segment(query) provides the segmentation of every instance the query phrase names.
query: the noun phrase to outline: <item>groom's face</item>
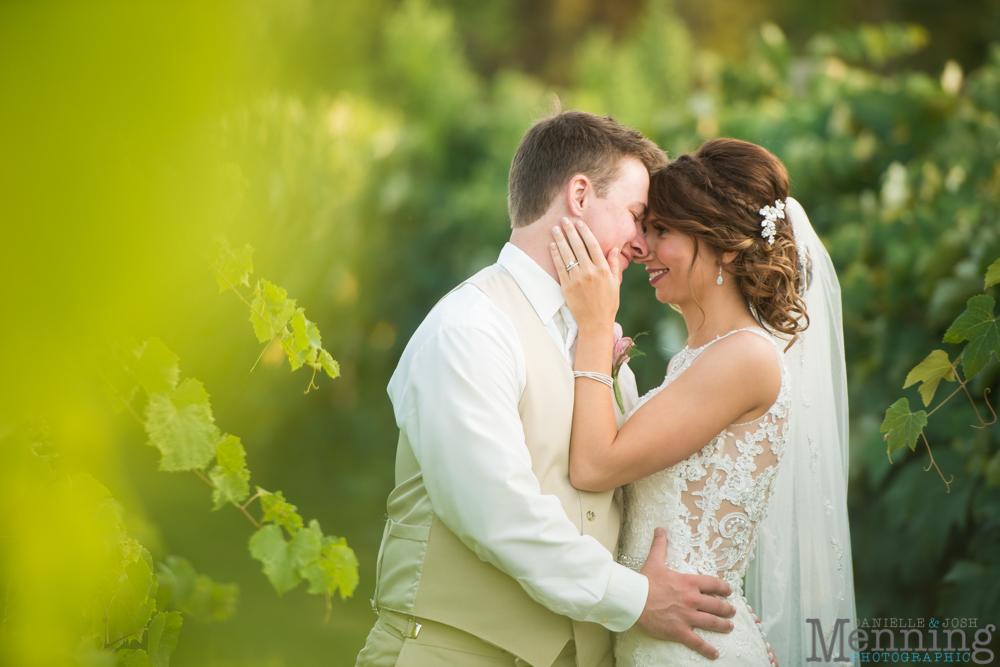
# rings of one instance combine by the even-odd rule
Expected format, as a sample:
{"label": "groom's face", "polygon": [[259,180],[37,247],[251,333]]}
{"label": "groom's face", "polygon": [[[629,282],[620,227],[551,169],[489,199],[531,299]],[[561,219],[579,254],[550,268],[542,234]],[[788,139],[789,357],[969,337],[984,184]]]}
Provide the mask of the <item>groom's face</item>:
{"label": "groom's face", "polygon": [[629,157],[622,161],[620,177],[610,184],[605,198],[591,197],[582,216],[596,237],[605,256],[615,247],[620,249],[619,261],[622,272],[634,257],[645,255],[648,251],[641,224],[646,212],[649,183],[649,174],[645,166],[637,159]]}

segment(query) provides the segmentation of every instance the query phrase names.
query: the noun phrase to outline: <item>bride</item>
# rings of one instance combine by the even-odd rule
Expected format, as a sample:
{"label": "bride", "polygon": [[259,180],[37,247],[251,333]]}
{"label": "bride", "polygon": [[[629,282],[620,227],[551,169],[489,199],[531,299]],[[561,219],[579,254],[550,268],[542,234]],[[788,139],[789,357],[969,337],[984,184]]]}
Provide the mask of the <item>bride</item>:
{"label": "bride", "polygon": [[[583,221],[555,230],[551,251],[569,307],[579,327],[575,365],[576,387],[570,459],[571,481],[581,490],[602,491],[624,485],[624,518],[619,561],[639,571],[656,527],[667,531],[667,565],[680,572],[713,575],[725,580],[734,592],[728,600],[737,610],[732,634],[695,631],[718,652],[717,665],[748,666],[803,663],[821,640],[826,648],[837,641],[838,618],[855,620],[846,501],[846,408],[839,289],[830,259],[799,204],[788,196],[788,174],[779,160],[760,146],[733,139],[714,139],[651,176],[648,214],[643,223],[650,252],[642,258],[657,299],[681,312],[688,329],[688,344],[671,359],[664,382],[641,399],[619,432],[616,428],[610,378],[620,277],[614,249],[606,259]],[[617,666],[705,664],[701,655],[679,643],[654,639],[635,627],[616,637]],[[749,568],[752,581],[754,612],[742,587]]]}

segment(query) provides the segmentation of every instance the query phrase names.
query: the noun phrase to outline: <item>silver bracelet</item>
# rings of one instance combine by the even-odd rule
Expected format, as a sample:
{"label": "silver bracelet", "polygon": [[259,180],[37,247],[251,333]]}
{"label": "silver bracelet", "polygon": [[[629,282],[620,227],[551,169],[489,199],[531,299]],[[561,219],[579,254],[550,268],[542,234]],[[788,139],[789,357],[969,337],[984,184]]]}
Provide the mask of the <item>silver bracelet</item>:
{"label": "silver bracelet", "polygon": [[599,381],[610,388],[613,388],[613,379],[608,375],[594,372],[578,371],[573,372],[574,377],[584,377]]}

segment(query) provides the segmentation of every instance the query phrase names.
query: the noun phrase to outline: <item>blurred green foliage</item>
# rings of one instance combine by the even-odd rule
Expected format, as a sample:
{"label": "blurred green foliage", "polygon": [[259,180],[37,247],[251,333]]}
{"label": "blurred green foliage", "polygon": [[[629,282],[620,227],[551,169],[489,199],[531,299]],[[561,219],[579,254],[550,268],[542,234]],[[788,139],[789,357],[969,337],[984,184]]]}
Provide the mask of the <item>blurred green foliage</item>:
{"label": "blurred green foliage", "polygon": [[[941,339],[1000,252],[1000,47],[965,71],[957,62],[911,69],[940,30],[903,24],[839,28],[820,35],[808,20],[793,26],[796,46],[756,3],[733,15],[739,56],[710,38],[693,10],[657,0],[622,4],[632,18],[604,22],[596,31],[571,10],[591,3],[566,3],[566,15],[551,11],[551,26],[574,26],[546,55],[504,60],[503,50],[545,30],[516,21],[519,2],[432,4],[427,0],[317,3],[229,2],[65,5],[0,5],[0,181],[0,277],[11,290],[2,316],[3,386],[0,398],[0,508],[9,520],[0,526],[0,662],[20,665],[69,663],[78,639],[71,632],[91,578],[107,566],[80,510],[63,491],[38,496],[45,485],[82,471],[94,475],[124,508],[122,525],[174,579],[176,606],[209,605],[186,618],[174,659],[186,665],[351,665],[374,619],[368,604],[386,497],[392,485],[396,429],[384,388],[404,345],[429,308],[456,283],[492,261],[509,234],[505,177],[522,132],[552,107],[552,81],[564,107],[613,114],[676,155],[714,136],[733,136],[762,144],[786,162],[796,196],[830,249],[842,283],[851,409],[851,514],[859,616],[1000,618],[1000,438],[997,427],[975,430],[973,408],[953,400],[925,428],[940,468],[956,477],[949,494],[918,451],[901,450],[890,465],[878,424],[900,391],[916,405],[918,388],[902,389],[908,371],[935,349],[957,352]],[[161,472],[141,426],[109,409],[90,362],[106,343],[127,336],[160,338],[211,391],[214,418],[240,434],[255,483],[285,490],[303,512],[351,543],[361,564],[359,592],[323,622],[323,603],[300,588],[278,598],[245,549],[253,527],[209,511],[213,503],[197,478]],[[342,374],[305,396],[279,345],[261,349],[248,333],[245,305],[218,292],[206,255],[215,232],[256,249],[253,260],[309,310]],[[620,319],[626,331],[652,330],[656,350],[634,368],[642,391],[659,383],[669,355],[683,344],[683,327],[634,270],[626,273]],[[209,591],[166,554],[178,554],[212,579],[240,583],[238,614],[226,623],[200,625],[229,594]],[[24,416],[44,419],[50,432],[46,449],[14,447]],[[1000,382],[995,361],[970,383],[976,398]],[[996,17],[985,9],[974,30],[987,33]],[[732,6],[706,1],[705,13]]]}

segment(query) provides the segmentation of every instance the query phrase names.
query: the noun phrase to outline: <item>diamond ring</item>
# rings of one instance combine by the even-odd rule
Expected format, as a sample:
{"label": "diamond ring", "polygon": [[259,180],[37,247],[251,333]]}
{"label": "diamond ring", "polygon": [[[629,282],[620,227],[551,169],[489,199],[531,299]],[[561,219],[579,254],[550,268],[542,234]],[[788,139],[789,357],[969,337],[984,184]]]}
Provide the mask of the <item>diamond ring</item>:
{"label": "diamond ring", "polygon": [[572,268],[574,268],[579,265],[579,261],[573,261],[568,263],[565,265],[565,269],[568,273]]}

